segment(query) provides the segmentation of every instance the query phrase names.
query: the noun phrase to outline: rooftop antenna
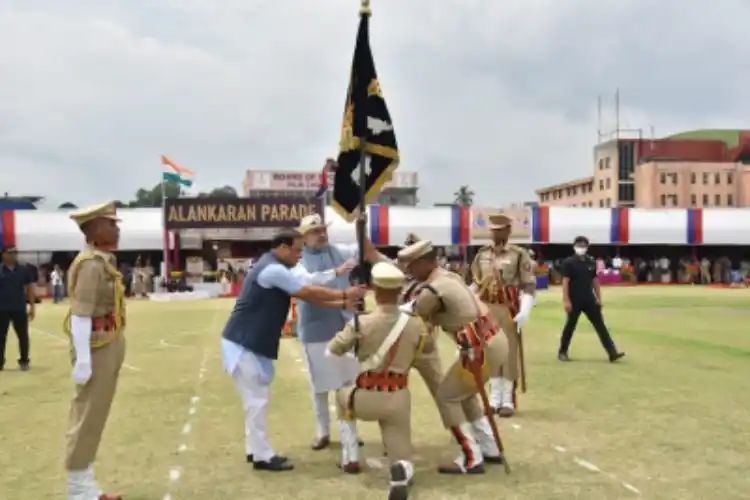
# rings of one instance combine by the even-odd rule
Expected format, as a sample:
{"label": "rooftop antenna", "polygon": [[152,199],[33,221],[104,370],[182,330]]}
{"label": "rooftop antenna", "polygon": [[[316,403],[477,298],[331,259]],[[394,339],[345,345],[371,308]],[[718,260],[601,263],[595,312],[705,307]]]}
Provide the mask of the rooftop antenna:
{"label": "rooftop antenna", "polygon": [[602,99],[601,94],[597,94],[597,144],[602,142]]}

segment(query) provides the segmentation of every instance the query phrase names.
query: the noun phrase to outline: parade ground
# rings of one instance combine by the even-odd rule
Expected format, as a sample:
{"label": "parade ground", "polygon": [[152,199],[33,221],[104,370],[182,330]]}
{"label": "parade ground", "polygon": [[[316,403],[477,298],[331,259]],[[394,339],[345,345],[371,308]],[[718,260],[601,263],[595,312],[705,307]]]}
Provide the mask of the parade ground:
{"label": "parade ground", "polygon": [[[499,422],[513,473],[507,477],[500,466],[491,466],[485,476],[444,477],[434,471],[439,461],[453,459],[457,449],[439,423],[438,414],[418,374],[411,375],[416,475],[412,497],[419,500],[446,499],[604,500],[621,499],[741,499],[750,491],[750,396],[750,290],[647,286],[604,289],[604,314],[619,348],[628,354],[621,364],[610,365],[589,323],[583,317],[571,348],[572,363],[562,364],[555,359],[563,315],[559,290],[543,292],[525,334],[529,392],[521,397],[518,417]],[[126,363],[97,464],[97,475],[103,488],[124,493],[126,500],[334,499],[385,499],[387,472],[376,424],[360,423],[367,466],[360,476],[343,475],[337,468],[338,445],[317,453],[309,449],[315,426],[301,351],[296,339],[284,339],[272,392],[270,424],[271,443],[297,465],[291,473],[257,473],[244,461],[242,404],[231,380],[222,370],[219,346],[220,332],[234,302],[229,298],[208,301],[160,303],[136,300],[129,302]],[[67,342],[62,336],[61,322],[67,306],[44,303],[38,307],[32,331],[32,371],[20,373],[12,362],[17,356],[15,337],[9,334],[6,372],[0,372],[0,498],[11,500],[64,498],[66,481],[63,466],[64,436],[72,388]],[[454,359],[455,349],[444,335],[440,345],[444,359]]]}

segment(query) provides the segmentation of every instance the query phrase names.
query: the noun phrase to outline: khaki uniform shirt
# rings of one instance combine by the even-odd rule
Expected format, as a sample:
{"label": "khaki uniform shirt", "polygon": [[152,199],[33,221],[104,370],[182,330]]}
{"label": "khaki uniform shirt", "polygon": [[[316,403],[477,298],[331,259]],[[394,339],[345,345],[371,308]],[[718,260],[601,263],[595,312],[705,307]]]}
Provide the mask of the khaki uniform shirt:
{"label": "khaki uniform shirt", "polygon": [[72,273],[76,273],[75,289],[69,290],[72,301],[71,314],[75,316],[96,318],[106,316],[113,312],[115,308],[115,280],[107,271],[105,267],[105,261],[116,267],[116,257],[110,253],[89,248],[80,253],[87,255],[94,254],[95,258],[85,260],[76,266],[70,266],[68,282],[73,284]]}
{"label": "khaki uniform shirt", "polygon": [[427,322],[440,327],[448,333],[456,333],[463,327],[488,313],[487,306],[478,301],[472,290],[464,283],[462,278],[454,273],[437,267],[426,281],[427,287],[423,286],[416,297],[414,304],[414,312]]}
{"label": "khaki uniform shirt", "polygon": [[[357,337],[352,321],[329,342],[328,349],[332,354],[340,356],[350,351],[358,343],[358,360],[363,361],[374,355],[383,343],[398,319],[401,313],[396,305],[380,305],[372,313],[360,316],[360,333]],[[386,371],[401,374],[407,374],[413,362],[419,355],[419,345],[423,343],[422,352],[427,354],[436,349],[433,340],[428,334],[422,321],[418,318],[412,316],[407,322],[396,344],[396,353]],[[391,356],[385,355],[382,365],[373,371],[379,372],[383,371]]]}
{"label": "khaki uniform shirt", "polygon": [[495,280],[494,270],[496,268],[504,285],[518,288],[524,293],[532,295],[536,292],[535,263],[526,249],[515,245],[496,246],[485,246],[480,249],[471,267],[475,283],[482,289],[484,283],[489,280],[493,285]]}

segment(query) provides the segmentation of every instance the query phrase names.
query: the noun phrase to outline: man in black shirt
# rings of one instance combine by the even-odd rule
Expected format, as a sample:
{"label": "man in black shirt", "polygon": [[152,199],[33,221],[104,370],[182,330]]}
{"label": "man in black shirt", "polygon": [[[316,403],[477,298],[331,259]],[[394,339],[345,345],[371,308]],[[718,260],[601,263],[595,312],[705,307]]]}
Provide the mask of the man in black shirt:
{"label": "man in black shirt", "polygon": [[616,347],[604,322],[601,310],[602,306],[600,286],[596,276],[596,265],[593,258],[587,255],[589,240],[584,236],[580,236],[575,239],[574,244],[575,255],[564,260],[562,266],[564,307],[567,314],[567,320],[562,333],[558,355],[559,361],[569,361],[568,350],[579,318],[581,313],[585,314],[595,329],[602,345],[608,354],[610,362],[614,362],[624,357],[625,353],[617,351]]}
{"label": "man in black shirt", "polygon": [[2,264],[0,264],[0,370],[4,369],[6,343],[9,326],[12,324],[18,338],[20,355],[18,362],[20,369],[24,371],[28,370],[30,365],[29,354],[29,321],[33,320],[35,312],[35,298],[32,276],[28,266],[19,265],[17,261],[17,253],[15,247],[9,247],[2,250]]}

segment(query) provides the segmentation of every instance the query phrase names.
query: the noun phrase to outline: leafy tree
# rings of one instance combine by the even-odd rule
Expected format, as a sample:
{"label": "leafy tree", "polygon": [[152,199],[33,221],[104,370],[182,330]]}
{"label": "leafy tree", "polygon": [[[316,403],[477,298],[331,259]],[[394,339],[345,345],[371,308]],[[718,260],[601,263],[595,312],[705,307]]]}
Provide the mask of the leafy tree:
{"label": "leafy tree", "polygon": [[463,206],[470,206],[473,204],[474,198],[475,193],[470,189],[468,185],[462,185],[454,194],[454,203]]}
{"label": "leafy tree", "polygon": [[236,189],[228,185],[222,186],[224,187],[215,188],[208,192],[199,193],[197,197],[206,198],[204,197],[219,198],[234,199],[239,197]]}
{"label": "leafy tree", "polygon": [[[141,188],[135,194],[135,198],[126,205],[131,208],[150,207],[158,207],[162,206],[162,195],[170,199],[177,198],[184,194],[179,184],[175,182],[164,182],[164,193],[162,193],[162,183],[158,183],[153,187],[149,189]],[[234,199],[239,197],[237,191],[231,186],[226,185],[222,187],[212,189],[211,191],[199,193],[198,197],[206,198],[208,197]]]}

